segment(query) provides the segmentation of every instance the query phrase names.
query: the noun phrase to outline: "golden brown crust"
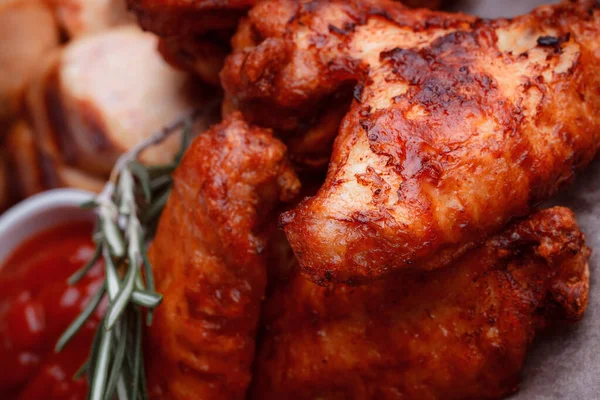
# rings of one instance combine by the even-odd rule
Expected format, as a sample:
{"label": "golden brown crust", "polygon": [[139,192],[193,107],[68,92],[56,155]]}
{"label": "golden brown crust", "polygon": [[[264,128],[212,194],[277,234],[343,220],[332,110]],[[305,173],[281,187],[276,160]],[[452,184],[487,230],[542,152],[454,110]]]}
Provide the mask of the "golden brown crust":
{"label": "golden brown crust", "polygon": [[202,36],[197,38],[170,37],[159,40],[159,51],[167,62],[176,68],[193,72],[204,82],[215,86],[219,86],[219,73],[221,69],[229,47],[220,39],[213,36]]}
{"label": "golden brown crust", "polygon": [[137,15],[139,23],[143,28],[163,36],[186,36],[192,34],[203,34],[210,31],[232,29],[236,27],[238,19],[246,13],[249,8],[255,4],[257,0],[199,0],[195,1],[183,0],[127,0],[129,8]]}
{"label": "golden brown crust", "polygon": [[168,62],[176,67],[181,68],[194,72],[207,83],[217,85],[219,80],[218,73],[223,64],[223,60],[230,48],[229,41],[237,25],[238,21],[257,0],[201,0],[197,1],[181,0],[127,0],[128,6],[136,15],[140,24],[144,29],[149,30],[164,38],[161,44],[162,52]]}
{"label": "golden brown crust", "polygon": [[[259,2],[258,0],[197,0],[193,1],[185,0],[127,0],[129,8],[137,15],[140,23],[143,28],[154,32],[162,36],[187,36],[191,34],[204,34],[211,31],[217,31],[235,28],[240,17],[244,16],[249,9]],[[443,1],[438,0],[406,0],[405,3],[412,7],[438,8]]]}
{"label": "golden brown crust", "polygon": [[[183,0],[127,0],[129,7],[137,16],[141,26],[167,39],[168,43],[163,44],[167,59],[175,65],[195,72],[209,83],[218,84],[218,71],[222,66],[224,55],[230,51],[229,41],[235,30],[239,21],[259,1],[255,0],[199,0],[195,1]],[[437,0],[409,0],[405,3],[415,7],[440,7],[441,1]],[[207,58],[207,49],[215,52]]]}
{"label": "golden brown crust", "polygon": [[[353,49],[352,36],[372,17],[397,19],[399,24],[420,25],[416,21],[428,19],[434,27],[439,14],[426,10],[415,11],[413,20],[402,17],[401,12],[407,9],[399,3],[380,1],[318,1],[312,2],[300,0],[280,1],[262,1],[250,11],[248,18],[242,21],[232,41],[234,52],[226,60],[225,66],[221,73],[221,80],[226,92],[227,109],[241,110],[249,121],[273,128],[285,138],[289,146],[292,158],[301,165],[312,167],[326,166],[339,124],[353,97],[357,97],[356,82],[362,78],[368,66],[364,61],[352,54]],[[457,14],[453,19],[460,21],[470,18]],[[370,44],[380,40],[376,37],[366,39]],[[314,141],[314,132],[318,132],[319,142]],[[450,24],[450,20],[446,17],[445,24]]]}
{"label": "golden brown crust", "polygon": [[285,146],[264,129],[248,126],[237,113],[198,137],[187,152],[174,177],[174,188],[159,225],[156,238],[149,254],[154,268],[158,291],[164,295],[164,302],[158,310],[149,335],[149,372],[151,397],[158,399],[243,399],[250,380],[259,310],[266,283],[266,239],[271,227],[276,204],[294,197],[299,189],[299,183],[286,158]]}
{"label": "golden brown crust", "polygon": [[526,351],[538,330],[563,320],[575,321],[581,318],[586,307],[589,284],[587,265],[589,250],[572,214],[568,209],[558,207],[536,213],[526,220],[515,224],[446,268],[428,272],[404,273],[358,287],[340,285],[326,288],[315,285],[298,274],[277,290],[266,306],[264,337],[259,345],[256,370],[251,397],[257,399],[446,399],[498,399],[516,390]]}
{"label": "golden brown crust", "polygon": [[386,0],[354,2],[330,1],[271,0],[260,3],[250,13],[248,22],[256,40],[230,55],[221,76],[230,103],[243,111],[247,118],[276,127],[301,125],[313,111],[315,104],[354,84],[354,102],[339,128],[326,181],[318,194],[281,218],[285,231],[305,273],[315,281],[367,281],[397,269],[442,267],[506,224],[513,217],[526,215],[534,204],[547,198],[595,155],[600,138],[599,97],[600,11],[594,1],[584,0],[543,7],[515,20],[478,20],[462,15],[410,9]]}
{"label": "golden brown crust", "polygon": [[[406,32],[394,42],[399,44],[404,40],[418,41],[418,37],[411,33],[424,30],[423,22],[431,30],[447,28],[471,21],[471,17],[460,14],[444,14],[427,10],[408,11],[402,4],[383,0],[341,1],[270,0],[261,2],[250,11],[247,19],[242,22],[233,40],[234,52],[227,60],[221,75],[222,83],[231,102],[253,121],[281,130],[293,130],[323,108],[318,104],[349,84],[352,89],[370,67],[365,53],[361,59],[360,47],[372,43],[377,51],[379,41],[385,46],[392,38],[385,36],[385,29],[405,27],[413,37],[409,39]],[[365,42],[356,44],[358,31],[371,29],[372,37],[360,36]],[[366,26],[371,21],[380,20],[380,26],[370,28]],[[266,111],[274,109],[279,112],[270,114]]]}

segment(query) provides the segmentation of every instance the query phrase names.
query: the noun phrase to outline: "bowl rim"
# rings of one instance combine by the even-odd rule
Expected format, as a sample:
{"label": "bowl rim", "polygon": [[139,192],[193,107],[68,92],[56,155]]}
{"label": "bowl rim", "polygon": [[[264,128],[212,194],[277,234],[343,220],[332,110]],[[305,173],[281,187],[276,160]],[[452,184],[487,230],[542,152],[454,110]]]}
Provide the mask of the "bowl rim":
{"label": "bowl rim", "polygon": [[32,213],[40,211],[46,211],[50,209],[67,207],[80,208],[81,204],[92,199],[95,195],[94,193],[78,189],[62,188],[64,189],[54,189],[37,194],[18,203],[0,215],[0,243],[4,234],[9,231],[11,227],[30,217]]}
{"label": "bowl rim", "polygon": [[93,219],[93,212],[80,208],[81,204],[94,198],[94,193],[76,189],[54,189],[33,196],[18,203],[0,216],[0,244],[4,247],[0,248],[0,271],[5,266],[5,262],[18,247],[32,237],[53,226],[77,220]]}

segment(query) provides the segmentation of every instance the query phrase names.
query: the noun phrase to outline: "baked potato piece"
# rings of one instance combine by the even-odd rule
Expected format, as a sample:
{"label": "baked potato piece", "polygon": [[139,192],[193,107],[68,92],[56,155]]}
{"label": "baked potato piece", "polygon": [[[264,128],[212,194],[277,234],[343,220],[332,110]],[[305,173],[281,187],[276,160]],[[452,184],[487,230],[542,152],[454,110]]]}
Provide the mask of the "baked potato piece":
{"label": "baked potato piece", "polygon": [[61,27],[71,39],[85,35],[97,33],[121,25],[134,22],[134,15],[128,12],[125,0],[45,0],[53,10],[58,22]]}
{"label": "baked potato piece", "polygon": [[59,46],[59,30],[51,11],[45,4],[43,0],[3,0],[0,4],[0,136],[7,131],[13,120],[20,112],[25,88],[35,70],[37,63],[47,52]]}
{"label": "baked potato piece", "polygon": [[[125,26],[75,40],[45,58],[30,85],[27,96],[27,113],[39,151],[46,188],[69,186],[98,190],[110,172],[117,158],[136,144],[183,115],[208,103],[214,95],[200,87],[190,75],[174,69],[165,62],[157,51],[158,38],[133,26]],[[179,149],[180,140],[176,136],[144,152],[141,161],[148,164],[162,164],[171,162]],[[197,122],[203,126],[213,115],[207,114]]]}

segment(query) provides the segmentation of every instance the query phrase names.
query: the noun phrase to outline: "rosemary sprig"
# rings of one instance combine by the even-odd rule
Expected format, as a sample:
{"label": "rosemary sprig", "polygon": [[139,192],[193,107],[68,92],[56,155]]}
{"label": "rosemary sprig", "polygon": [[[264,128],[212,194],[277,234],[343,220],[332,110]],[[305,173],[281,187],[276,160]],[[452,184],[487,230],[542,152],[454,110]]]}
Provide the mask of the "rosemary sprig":
{"label": "rosemary sprig", "polygon": [[[88,264],[69,278],[69,283],[74,284],[81,280],[98,260],[103,259],[105,267],[105,281],[88,305],[66,330],[56,344],[56,351],[62,350],[96,310],[104,295],[108,295],[109,307],[96,333],[88,360],[77,373],[77,378],[87,372],[89,387],[88,400],[112,400],[115,394],[122,400],[147,399],[142,350],[142,319],[145,311],[147,325],[152,324],[152,310],[160,304],[162,296],[155,291],[152,267],[147,256],[147,240],[152,237],[160,215],[167,201],[172,185],[172,173],[180,162],[190,141],[192,126],[199,113],[192,111],[139,144],[119,158],[103,191],[92,201],[81,206],[95,210],[97,219],[93,237],[97,249]],[[160,143],[176,132],[183,132],[181,149],[173,163],[162,166],[147,167],[136,161],[145,149]]]}

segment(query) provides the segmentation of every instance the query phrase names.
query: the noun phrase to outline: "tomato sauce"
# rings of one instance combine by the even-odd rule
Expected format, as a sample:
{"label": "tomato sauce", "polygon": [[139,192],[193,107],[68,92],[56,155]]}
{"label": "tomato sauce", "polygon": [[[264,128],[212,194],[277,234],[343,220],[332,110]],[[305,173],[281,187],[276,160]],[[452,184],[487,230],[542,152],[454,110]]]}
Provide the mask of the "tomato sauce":
{"label": "tomato sauce", "polygon": [[74,286],[69,286],[67,282],[68,277],[87,263],[94,253],[94,246],[91,240],[92,224],[85,222],[61,225],[40,233],[20,246],[0,268],[0,398],[7,400],[31,400],[36,399],[74,400],[85,399],[87,390],[85,377],[75,381],[72,377],[88,357],[93,336],[106,306],[105,301],[61,353],[55,353],[54,348],[59,337],[82,310],[103,283],[103,265],[98,261],[87,276]]}

